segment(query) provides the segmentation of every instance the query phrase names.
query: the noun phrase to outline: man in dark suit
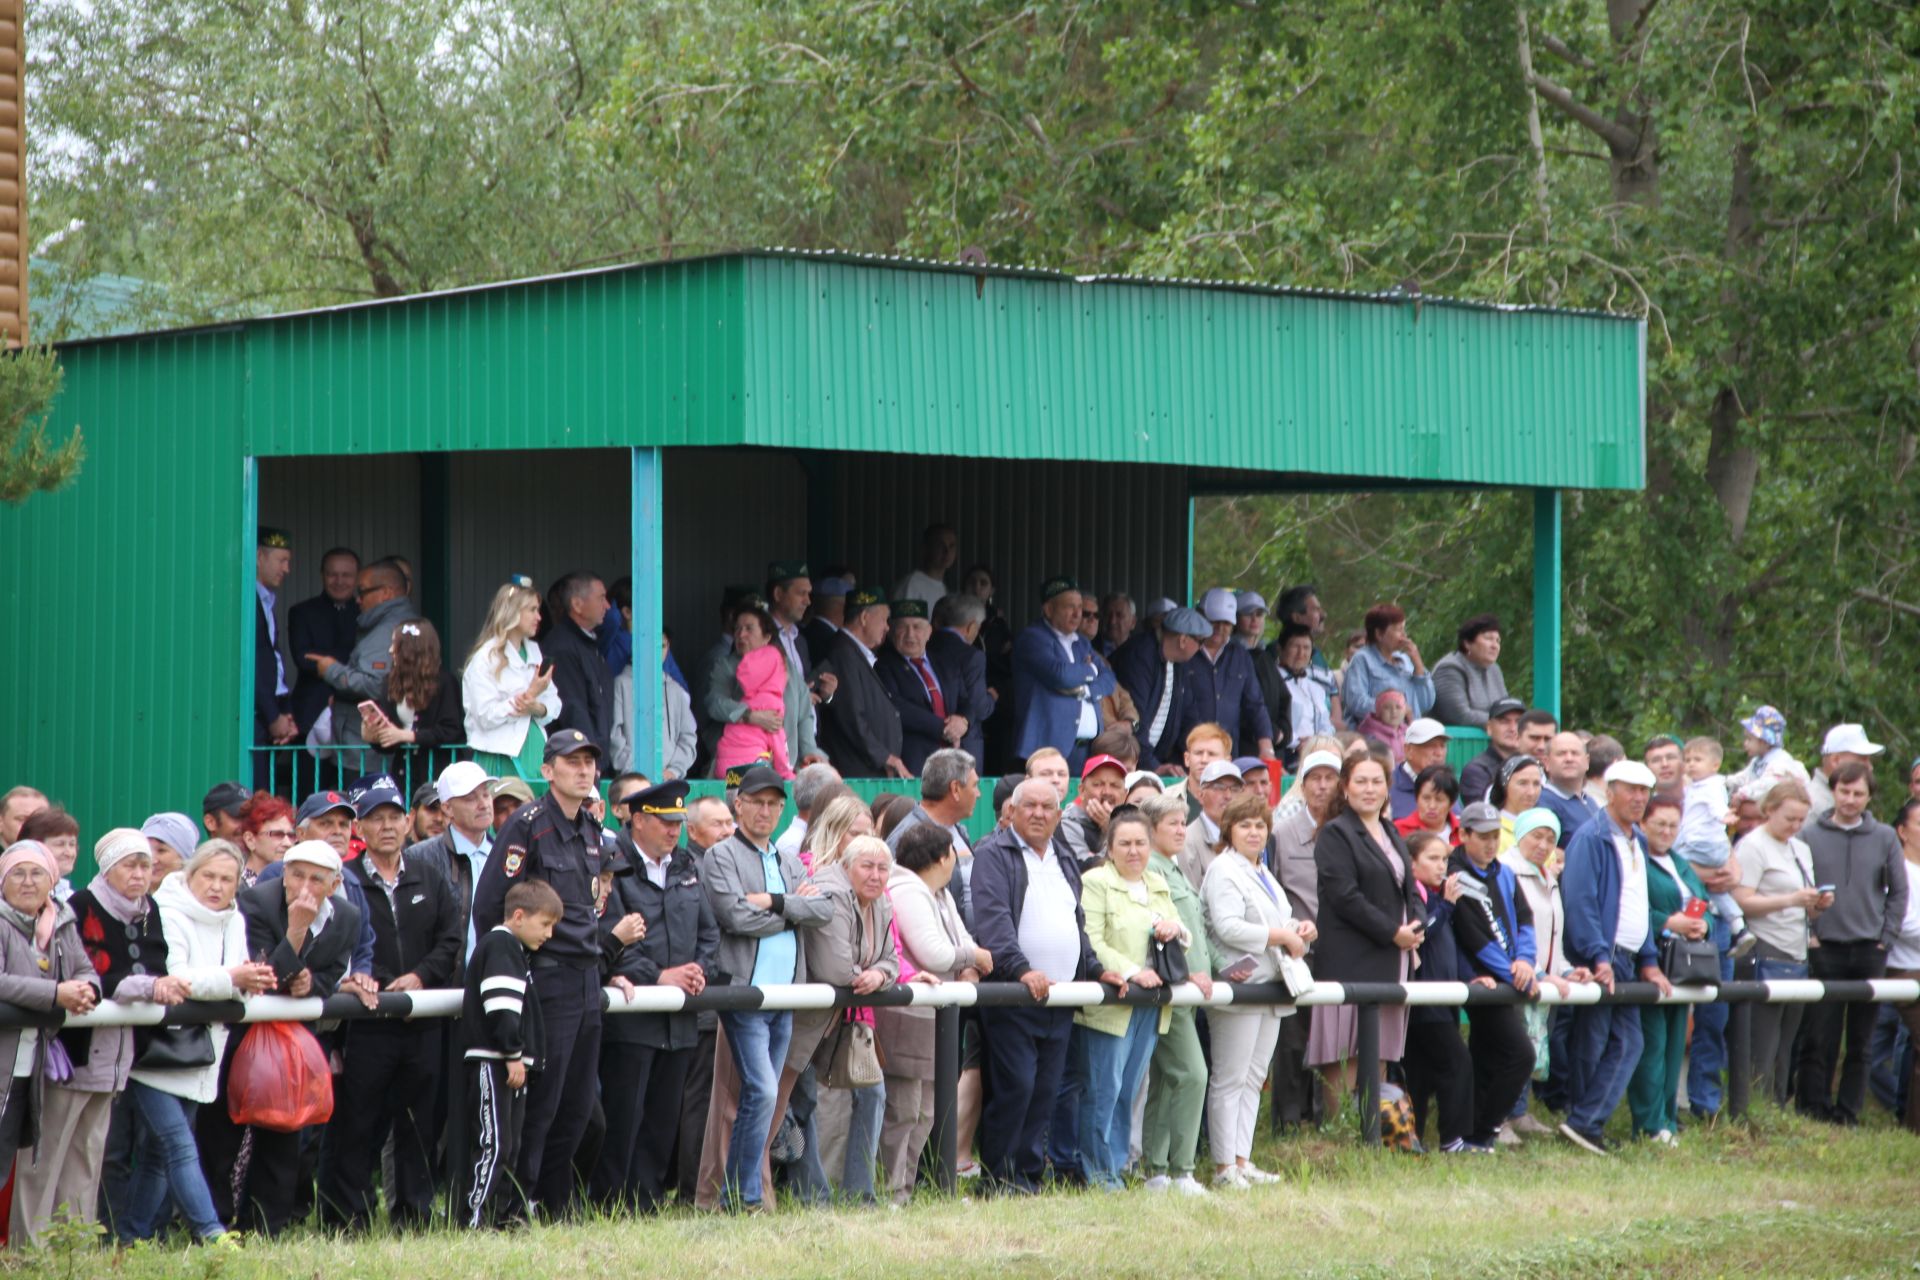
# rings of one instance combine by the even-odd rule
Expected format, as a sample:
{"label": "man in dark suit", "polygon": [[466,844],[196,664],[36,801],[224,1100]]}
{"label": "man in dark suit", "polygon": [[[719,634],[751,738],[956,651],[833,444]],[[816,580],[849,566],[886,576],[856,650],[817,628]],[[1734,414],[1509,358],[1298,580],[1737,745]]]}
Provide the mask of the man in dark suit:
{"label": "man in dark suit", "polygon": [[1023,760],[1042,746],[1052,746],[1066,756],[1070,771],[1077,771],[1085,761],[1088,743],[1101,731],[1100,701],[1118,687],[1112,671],[1094,656],[1090,643],[1080,634],[1082,597],[1073,578],[1054,577],[1042,585],[1042,618],[1016,636],[1012,654],[1016,757]]}
{"label": "man in dark suit", "polygon": [[[289,848],[282,861],[283,876],[241,892],[238,901],[246,926],[249,954],[266,957],[278,980],[278,995],[328,997],[339,989],[363,923],[358,908],[335,892],[342,880],[342,861],[332,846],[321,840],[304,840]],[[223,1219],[231,1223],[243,1219],[271,1238],[291,1223],[298,1197],[300,1134],[254,1127],[243,1201],[221,1204],[224,1183],[230,1185],[238,1145],[207,1141],[212,1133],[200,1134],[201,1155]],[[201,1129],[208,1130],[207,1117],[224,1117],[225,1108],[206,1108]],[[363,991],[360,997],[371,1005],[378,997]]]}
{"label": "man in dark suit", "polygon": [[819,743],[843,777],[911,777],[901,757],[903,738],[899,713],[873,669],[877,651],[889,632],[890,606],[874,590],[862,589],[847,599],[845,628],[834,637],[825,662],[839,679],[835,695],[820,706]]}
{"label": "man in dark suit", "polygon": [[[255,746],[264,747],[292,743],[298,728],[291,712],[290,692],[275,612],[277,594],[291,570],[291,537],[286,531],[262,526],[258,531],[256,555],[256,613],[253,700]],[[274,777],[269,752],[254,752],[254,790],[268,789],[273,781],[280,781],[284,790],[291,791],[291,776]]]}
{"label": "man in dark suit", "polygon": [[1177,607],[1163,616],[1157,633],[1151,628],[1136,633],[1114,653],[1113,664],[1116,676],[1132,697],[1140,717],[1134,732],[1140,745],[1139,768],[1155,771],[1183,772],[1184,733],[1188,725],[1190,661],[1197,653],[1202,640],[1211,635],[1211,628],[1193,608]]}
{"label": "man in dark suit", "polygon": [[950,692],[949,704],[967,719],[967,728],[958,746],[973,757],[977,769],[984,769],[985,749],[984,723],[997,707],[986,680],[986,655],[975,643],[986,617],[986,604],[976,596],[962,593],[943,597],[936,605],[932,617],[933,631],[927,642],[927,654]]}
{"label": "man in dark suit", "polygon": [[917,598],[903,598],[892,603],[888,644],[878,652],[873,669],[899,713],[902,729],[901,759],[916,776],[932,752],[960,743],[970,725],[957,705],[958,683],[950,669],[945,671],[926,652],[932,629],[926,604]]}
{"label": "man in dark suit", "polygon": [[590,573],[572,573],[555,585],[546,604],[553,624],[541,641],[542,653],[553,669],[553,686],[561,698],[562,712],[547,728],[549,738],[568,728],[582,732],[604,761],[612,758],[613,681],[607,664],[598,647],[595,629],[604,623],[608,605],[605,582]]}
{"label": "man in dark suit", "polygon": [[850,578],[828,570],[827,575],[812,584],[809,618],[800,629],[815,662],[824,662],[832,646],[833,638],[844,628],[847,599],[854,589]]}
{"label": "man in dark suit", "polygon": [[[690,995],[700,994],[716,964],[719,931],[691,849],[677,846],[685,820],[688,783],[674,780],[628,795],[630,841],[602,918],[602,945],[614,972],[638,986],[676,987]],[[699,1036],[695,1012],[630,1015],[608,1018],[601,1046],[600,1081],[608,1133],[589,1184],[595,1202],[653,1211],[663,1201],[670,1176],[688,1070],[696,1057]],[[647,924],[643,939],[628,943],[617,938],[613,929],[628,914],[640,914]]]}
{"label": "man in dark suit", "polygon": [[358,637],[358,608],[355,590],[360,561],[356,553],[348,548],[335,548],[326,552],[321,560],[322,593],[292,606],[288,613],[288,632],[298,677],[292,693],[291,709],[300,738],[308,733],[331,697],[331,690],[308,655],[324,654],[343,664],[349,660]]}

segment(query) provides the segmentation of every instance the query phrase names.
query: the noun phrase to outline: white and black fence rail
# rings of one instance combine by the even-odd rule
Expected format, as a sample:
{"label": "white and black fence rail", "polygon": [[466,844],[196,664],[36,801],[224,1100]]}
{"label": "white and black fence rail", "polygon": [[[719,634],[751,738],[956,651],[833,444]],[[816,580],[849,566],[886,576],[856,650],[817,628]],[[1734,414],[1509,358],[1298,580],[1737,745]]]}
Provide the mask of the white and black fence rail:
{"label": "white and black fence rail", "polygon": [[[1283,985],[1220,982],[1208,998],[1190,984],[1151,990],[1131,987],[1124,997],[1099,982],[1054,983],[1044,1001],[1036,1001],[1022,983],[903,984],[865,995],[821,984],[715,986],[694,997],[672,987],[637,987],[631,997],[609,987],[603,995],[610,1015],[701,1011],[800,1010],[893,1006],[932,1008],[936,1013],[935,1143],[941,1190],[953,1190],[958,1158],[955,1121],[960,1059],[960,1013],[965,1008],[1028,1007],[1071,1009],[1106,1004],[1211,1008],[1288,1005],[1304,1007],[1354,1006],[1358,1016],[1356,1062],[1363,1136],[1368,1143],[1378,1143],[1379,1011],[1382,1006],[1460,1007],[1468,1005],[1529,1003],[1520,991],[1454,982],[1317,984],[1297,1000]],[[1736,1119],[1746,1111],[1751,1073],[1749,1010],[1753,1004],[1920,1003],[1920,980],[1877,979],[1840,981],[1778,980],[1680,986],[1664,996],[1652,983],[1620,982],[1610,994],[1597,984],[1574,984],[1563,998],[1554,988],[1542,988],[1538,1001],[1546,1006],[1727,1004],[1728,1111]],[[349,1021],[365,1019],[458,1018],[464,992],[442,989],[379,994],[372,1009],[353,993],[323,998],[257,997],[244,1001],[190,1001],[177,1006],[103,1001],[86,1014],[70,1016],[0,1004],[0,1028],[181,1025],[224,1023]]]}

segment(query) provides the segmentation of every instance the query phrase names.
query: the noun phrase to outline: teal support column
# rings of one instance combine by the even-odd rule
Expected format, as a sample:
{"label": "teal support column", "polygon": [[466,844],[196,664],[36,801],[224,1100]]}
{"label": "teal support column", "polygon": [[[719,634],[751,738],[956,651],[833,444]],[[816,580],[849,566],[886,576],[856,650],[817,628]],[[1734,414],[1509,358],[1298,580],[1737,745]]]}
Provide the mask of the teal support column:
{"label": "teal support column", "polygon": [[633,591],[633,704],[629,710],[629,722],[633,728],[633,768],[658,780],[661,774],[664,733],[664,673],[661,659],[662,579],[665,564],[662,510],[662,451],[656,447],[636,447],[631,450],[631,576]]}
{"label": "teal support column", "polygon": [[243,509],[239,543],[240,599],[239,623],[241,687],[247,689],[245,714],[239,719],[238,768],[233,776],[251,788],[254,776],[251,755],[256,710],[252,697],[255,655],[256,615],[259,605],[256,595],[256,551],[258,539],[258,466],[255,458],[248,456],[242,462]]}
{"label": "teal support column", "polygon": [[1558,490],[1536,489],[1534,493],[1533,582],[1534,599],[1534,706],[1561,716],[1562,567],[1562,496]]}

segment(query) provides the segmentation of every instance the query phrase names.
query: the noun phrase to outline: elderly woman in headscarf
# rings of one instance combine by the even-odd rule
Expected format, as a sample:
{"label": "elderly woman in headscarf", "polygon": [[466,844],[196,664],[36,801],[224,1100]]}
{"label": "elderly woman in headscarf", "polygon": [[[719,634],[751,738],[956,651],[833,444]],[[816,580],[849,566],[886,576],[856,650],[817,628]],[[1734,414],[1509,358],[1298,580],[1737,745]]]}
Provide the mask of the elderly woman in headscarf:
{"label": "elderly woman in headscarf", "polygon": [[[99,980],[82,944],[72,910],[52,896],[60,874],[53,855],[42,843],[18,841],[0,855],[0,1001],[35,1011],[63,1010],[71,1015],[91,1011],[100,997]],[[0,1074],[0,1170],[13,1164],[17,1152],[29,1153],[21,1166],[27,1168],[44,1129],[55,1136],[70,1123],[75,1091],[53,1086],[71,1082],[75,1070],[64,1044],[47,1030],[30,1028],[0,1029],[0,1063],[12,1066]]]}
{"label": "elderly woman in headscarf", "polygon": [[178,812],[160,812],[149,817],[141,828],[141,834],[147,837],[151,849],[152,861],[150,885],[156,887],[170,874],[183,868],[187,860],[193,856],[200,840],[199,828],[188,815]]}
{"label": "elderly woman in headscarf", "polygon": [[[20,1165],[11,1209],[13,1238],[39,1240],[58,1210],[75,1221],[93,1221],[115,1100],[126,1087],[135,1058],[135,1032],[125,1027],[65,1028],[54,1037],[69,1062],[65,1079],[50,1072],[45,1086],[39,1147],[35,1158]],[[72,895],[67,904],[88,966],[109,998],[119,1002],[148,1001],[174,1005],[187,997],[186,982],[166,975],[166,943],[149,895],[152,860],[148,838],[136,829],[116,828],[103,835],[94,847],[98,871],[88,886]]]}

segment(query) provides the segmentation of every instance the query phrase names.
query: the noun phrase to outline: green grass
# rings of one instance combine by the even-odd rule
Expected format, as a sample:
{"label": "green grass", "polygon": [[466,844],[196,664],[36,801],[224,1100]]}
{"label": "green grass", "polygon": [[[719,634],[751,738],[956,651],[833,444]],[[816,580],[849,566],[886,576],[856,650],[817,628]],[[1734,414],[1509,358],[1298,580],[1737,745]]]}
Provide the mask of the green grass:
{"label": "green grass", "polygon": [[1171,1280],[1218,1276],[1485,1277],[1753,1277],[1920,1275],[1920,1140],[1883,1124],[1841,1132],[1769,1111],[1747,1125],[1688,1131],[1678,1151],[1634,1145],[1610,1160],[1584,1156],[1556,1139],[1489,1158],[1410,1157],[1359,1150],[1337,1129],[1264,1147],[1255,1157],[1286,1183],[1197,1203],[1133,1190],[1119,1195],[1063,1192],[1032,1200],[950,1201],[929,1194],[905,1211],[788,1209],[757,1220],[672,1213],[651,1221],[600,1220],[503,1236],[453,1233],[347,1242],[306,1233],[232,1254],[201,1248],[147,1247],[122,1253],[66,1246],[0,1260],[0,1273],[56,1276],[230,1280],[287,1276],[379,1280],[689,1276],[725,1280],[796,1276],[1034,1277],[1085,1276]]}

